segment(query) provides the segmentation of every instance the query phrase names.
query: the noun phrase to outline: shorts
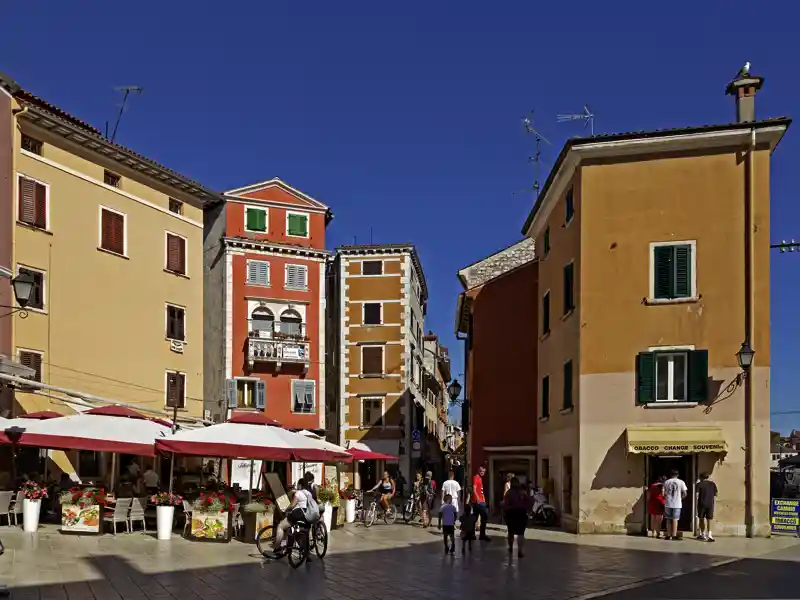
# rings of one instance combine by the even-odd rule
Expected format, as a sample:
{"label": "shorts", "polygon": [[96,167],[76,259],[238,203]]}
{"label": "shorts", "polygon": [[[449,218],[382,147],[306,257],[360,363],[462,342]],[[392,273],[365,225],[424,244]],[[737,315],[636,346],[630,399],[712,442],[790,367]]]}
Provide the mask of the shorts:
{"label": "shorts", "polygon": [[705,519],[712,520],[714,513],[714,506],[708,506],[698,505],[697,510],[697,517],[700,519]]}
{"label": "shorts", "polygon": [[442,527],[443,535],[446,537],[454,537],[455,531],[455,526],[453,525],[446,525]]}
{"label": "shorts", "polygon": [[680,519],[681,512],[681,508],[664,507],[664,517],[667,519],[672,519],[676,520]]}

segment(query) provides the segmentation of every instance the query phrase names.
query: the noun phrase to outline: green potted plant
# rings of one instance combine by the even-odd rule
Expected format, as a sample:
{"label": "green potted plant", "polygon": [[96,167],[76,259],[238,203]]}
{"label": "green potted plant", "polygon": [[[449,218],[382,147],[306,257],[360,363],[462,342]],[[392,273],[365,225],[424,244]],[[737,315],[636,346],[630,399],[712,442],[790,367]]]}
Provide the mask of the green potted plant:
{"label": "green potted plant", "polygon": [[273,524],[274,512],[274,505],[265,492],[254,492],[252,496],[252,501],[245,504],[241,507],[241,514],[243,522],[244,537],[244,541],[249,543],[255,541],[257,533],[265,526]]}
{"label": "green potted plant", "polygon": [[328,531],[330,531],[332,522],[332,511],[333,509],[332,502],[336,495],[330,488],[320,487],[317,491],[317,499],[321,508],[324,508],[323,517],[323,521],[325,524]]}
{"label": "green potted plant", "polygon": [[21,491],[23,495],[23,531],[32,533],[36,532],[38,528],[41,505],[42,499],[48,497],[47,488],[34,481],[27,481],[21,486]]}
{"label": "green potted plant", "polygon": [[88,533],[99,534],[101,530],[103,508],[106,503],[106,494],[104,488],[92,487],[74,487],[61,493],[59,499],[61,507],[61,532],[84,534]]}
{"label": "green potted plant", "polygon": [[225,542],[229,542],[231,538],[231,517],[234,501],[224,491],[217,492],[201,492],[200,496],[193,504],[190,532],[190,538],[195,540]]}

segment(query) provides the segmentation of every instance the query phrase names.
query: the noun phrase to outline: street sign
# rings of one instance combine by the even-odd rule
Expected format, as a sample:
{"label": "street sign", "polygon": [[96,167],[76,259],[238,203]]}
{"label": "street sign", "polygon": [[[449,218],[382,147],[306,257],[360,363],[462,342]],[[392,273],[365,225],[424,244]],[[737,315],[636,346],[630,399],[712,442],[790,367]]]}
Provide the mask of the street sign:
{"label": "street sign", "polygon": [[412,432],[412,441],[419,442],[421,438],[421,435],[419,430],[415,429]]}
{"label": "street sign", "polygon": [[787,534],[800,535],[800,500],[796,499],[779,499],[773,498],[771,510],[771,532],[774,534]]}

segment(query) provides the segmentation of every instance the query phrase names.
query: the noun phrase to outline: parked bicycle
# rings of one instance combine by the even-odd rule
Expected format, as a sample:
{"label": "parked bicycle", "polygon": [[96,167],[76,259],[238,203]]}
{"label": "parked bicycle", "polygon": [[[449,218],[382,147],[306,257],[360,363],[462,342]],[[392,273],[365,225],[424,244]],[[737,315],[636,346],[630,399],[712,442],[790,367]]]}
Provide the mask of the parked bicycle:
{"label": "parked bicycle", "polygon": [[299,522],[292,524],[287,533],[280,548],[272,550],[271,546],[274,539],[275,525],[267,525],[259,531],[256,537],[256,544],[259,551],[264,557],[270,557],[280,558],[287,555],[289,564],[296,569],[306,561],[311,550],[321,559],[326,556],[328,544],[328,533],[327,528],[321,516],[319,520],[310,526],[305,522]]}
{"label": "parked bicycle", "polygon": [[419,517],[419,503],[416,494],[412,493],[406,500],[403,506],[403,511],[402,515],[405,523],[408,523]]}

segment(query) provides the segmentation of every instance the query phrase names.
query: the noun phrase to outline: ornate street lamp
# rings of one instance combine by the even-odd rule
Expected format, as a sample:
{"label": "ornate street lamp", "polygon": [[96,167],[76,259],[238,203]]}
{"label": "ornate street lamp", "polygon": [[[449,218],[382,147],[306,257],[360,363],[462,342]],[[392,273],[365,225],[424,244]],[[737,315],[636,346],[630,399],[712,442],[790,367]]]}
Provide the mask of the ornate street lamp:
{"label": "ornate street lamp", "polygon": [[752,364],[755,352],[750,345],[749,340],[745,340],[736,355],[738,364],[744,373],[748,372]]}
{"label": "ornate street lamp", "polygon": [[456,378],[448,385],[447,390],[448,394],[451,400],[451,402],[455,403],[460,395],[462,390],[462,386]]}
{"label": "ornate street lamp", "polygon": [[11,283],[17,304],[17,306],[8,306],[2,305],[1,308],[12,308],[11,312],[1,316],[9,316],[18,312],[21,318],[25,318],[29,315],[25,308],[30,302],[34,284],[35,282],[33,276],[27,272],[23,272],[13,279]]}

